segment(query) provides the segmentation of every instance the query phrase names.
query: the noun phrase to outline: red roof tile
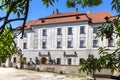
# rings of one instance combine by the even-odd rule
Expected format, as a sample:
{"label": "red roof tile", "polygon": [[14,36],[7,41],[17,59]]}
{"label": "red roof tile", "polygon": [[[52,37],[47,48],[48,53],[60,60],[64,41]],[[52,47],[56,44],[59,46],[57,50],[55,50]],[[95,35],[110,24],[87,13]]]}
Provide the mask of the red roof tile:
{"label": "red roof tile", "polygon": [[[32,24],[33,25],[39,20],[32,20],[28,22],[26,22],[25,26],[27,26],[23,29],[30,29]],[[22,24],[21,26],[19,26],[15,29],[22,29]]]}
{"label": "red roof tile", "polygon": [[65,13],[53,14],[44,18],[42,18],[38,20],[33,20],[26,23],[27,28],[26,26],[25,29],[27,29],[31,28],[31,25],[35,26],[39,25],[43,25],[54,24],[61,23],[76,22],[85,21],[89,21],[90,18],[92,20],[90,21],[94,24],[95,23],[102,23],[106,22],[105,18],[106,16],[110,17],[113,16],[113,15],[107,12],[99,12],[88,14],[84,14],[80,12],[67,12],[69,13]]}
{"label": "red roof tile", "polygon": [[113,15],[107,12],[98,12],[89,14],[88,13],[88,17],[92,19],[92,23],[102,23],[106,22],[105,18],[106,16],[109,17],[113,16]]}
{"label": "red roof tile", "polygon": [[45,17],[46,18],[57,18],[62,17],[73,16],[78,15],[83,13],[80,12],[66,12],[68,13],[63,13],[53,14],[49,16]]}

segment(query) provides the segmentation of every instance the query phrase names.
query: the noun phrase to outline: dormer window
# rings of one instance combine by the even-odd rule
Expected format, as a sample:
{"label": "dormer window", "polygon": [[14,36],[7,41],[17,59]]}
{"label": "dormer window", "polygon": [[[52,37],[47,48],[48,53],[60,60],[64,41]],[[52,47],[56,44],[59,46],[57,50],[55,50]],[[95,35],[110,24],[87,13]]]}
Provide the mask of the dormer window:
{"label": "dormer window", "polygon": [[45,20],[41,20],[42,23],[45,23]]}

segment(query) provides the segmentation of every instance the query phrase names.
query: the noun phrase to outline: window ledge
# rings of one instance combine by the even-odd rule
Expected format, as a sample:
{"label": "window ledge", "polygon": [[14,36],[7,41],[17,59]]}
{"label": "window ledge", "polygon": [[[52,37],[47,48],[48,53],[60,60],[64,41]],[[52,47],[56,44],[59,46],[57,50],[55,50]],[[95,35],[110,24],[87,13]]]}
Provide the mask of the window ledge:
{"label": "window ledge", "polygon": [[78,47],[81,48],[87,48],[84,46],[82,47]]}

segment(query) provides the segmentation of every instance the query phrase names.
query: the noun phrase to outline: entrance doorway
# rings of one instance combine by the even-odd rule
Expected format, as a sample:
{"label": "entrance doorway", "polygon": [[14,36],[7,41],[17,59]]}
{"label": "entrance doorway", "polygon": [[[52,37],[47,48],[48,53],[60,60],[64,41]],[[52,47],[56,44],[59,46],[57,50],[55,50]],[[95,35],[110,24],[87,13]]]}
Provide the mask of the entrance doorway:
{"label": "entrance doorway", "polygon": [[71,58],[68,58],[68,65],[71,65]]}
{"label": "entrance doorway", "polygon": [[47,60],[48,61],[46,57],[42,57],[41,60],[42,65],[43,64],[47,64]]}

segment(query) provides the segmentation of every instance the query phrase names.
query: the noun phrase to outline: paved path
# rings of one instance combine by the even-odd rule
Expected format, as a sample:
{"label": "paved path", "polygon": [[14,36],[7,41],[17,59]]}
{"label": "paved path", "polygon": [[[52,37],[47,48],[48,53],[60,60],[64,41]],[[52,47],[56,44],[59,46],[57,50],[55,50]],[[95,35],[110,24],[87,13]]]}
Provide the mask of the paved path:
{"label": "paved path", "polygon": [[10,68],[0,68],[0,80],[85,80],[87,79],[83,79],[74,77],[75,78],[71,77],[66,77],[65,75],[61,75],[53,73],[43,72],[38,72],[29,70],[25,70]]}
{"label": "paved path", "polygon": [[[0,80],[88,80],[84,78],[72,77],[71,76],[67,77],[67,76],[54,73],[42,72],[38,72],[29,70],[25,70],[10,68],[0,68]],[[99,80],[112,80],[110,79],[96,79]]]}

